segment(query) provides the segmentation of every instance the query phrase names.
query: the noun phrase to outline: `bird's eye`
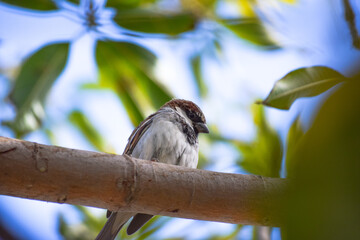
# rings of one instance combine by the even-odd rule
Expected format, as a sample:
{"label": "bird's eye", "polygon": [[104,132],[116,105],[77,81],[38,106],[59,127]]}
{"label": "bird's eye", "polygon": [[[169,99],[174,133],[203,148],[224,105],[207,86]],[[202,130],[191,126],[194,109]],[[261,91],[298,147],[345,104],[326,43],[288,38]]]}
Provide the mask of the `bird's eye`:
{"label": "bird's eye", "polygon": [[188,115],[190,119],[194,119],[196,116],[193,112],[189,112],[189,114]]}

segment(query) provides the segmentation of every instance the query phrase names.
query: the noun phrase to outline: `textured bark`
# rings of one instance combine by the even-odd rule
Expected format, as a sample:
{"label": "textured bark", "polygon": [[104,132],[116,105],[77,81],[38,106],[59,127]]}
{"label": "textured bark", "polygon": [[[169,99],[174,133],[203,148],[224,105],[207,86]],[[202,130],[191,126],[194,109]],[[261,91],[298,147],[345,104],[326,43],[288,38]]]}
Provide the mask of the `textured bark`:
{"label": "textured bark", "polygon": [[280,216],[279,203],[284,193],[286,185],[286,179],[268,178],[259,176],[222,173],[188,168],[136,159],[124,156],[71,149],[0,137],[0,194],[12,196],[46,201],[90,206],[120,211],[131,211],[151,214],[222,222],[272,226],[280,226]]}

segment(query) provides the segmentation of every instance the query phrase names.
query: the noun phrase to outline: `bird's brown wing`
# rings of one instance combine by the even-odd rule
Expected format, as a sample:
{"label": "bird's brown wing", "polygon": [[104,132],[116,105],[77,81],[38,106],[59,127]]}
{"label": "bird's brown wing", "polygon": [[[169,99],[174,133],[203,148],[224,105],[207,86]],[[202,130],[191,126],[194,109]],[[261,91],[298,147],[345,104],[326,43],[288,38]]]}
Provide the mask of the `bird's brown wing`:
{"label": "bird's brown wing", "polygon": [[124,154],[131,155],[138,142],[141,137],[146,131],[150,126],[153,120],[152,120],[154,115],[158,113],[154,113],[148,117],[136,127],[130,136],[127,144],[123,153]]}

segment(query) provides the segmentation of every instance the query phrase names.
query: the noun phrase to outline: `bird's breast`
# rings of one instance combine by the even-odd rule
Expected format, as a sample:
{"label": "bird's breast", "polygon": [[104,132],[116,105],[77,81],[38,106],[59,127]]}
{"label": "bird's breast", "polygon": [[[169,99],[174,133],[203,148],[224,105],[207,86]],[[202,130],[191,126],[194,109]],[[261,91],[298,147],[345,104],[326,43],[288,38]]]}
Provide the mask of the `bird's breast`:
{"label": "bird's breast", "polygon": [[178,126],[172,122],[162,118],[153,120],[152,124],[143,135],[134,149],[132,156],[142,159],[150,160],[155,159],[160,162],[189,167],[196,168],[198,160],[198,143],[192,144],[192,145],[187,141],[186,136]]}

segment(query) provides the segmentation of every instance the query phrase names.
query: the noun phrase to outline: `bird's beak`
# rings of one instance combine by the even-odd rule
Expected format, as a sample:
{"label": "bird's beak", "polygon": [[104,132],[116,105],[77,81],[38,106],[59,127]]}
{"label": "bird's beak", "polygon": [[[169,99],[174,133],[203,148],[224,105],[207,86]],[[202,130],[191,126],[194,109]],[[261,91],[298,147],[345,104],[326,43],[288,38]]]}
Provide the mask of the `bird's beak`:
{"label": "bird's beak", "polygon": [[196,130],[200,133],[209,133],[209,130],[206,124],[204,123],[195,123],[194,127],[195,127]]}

